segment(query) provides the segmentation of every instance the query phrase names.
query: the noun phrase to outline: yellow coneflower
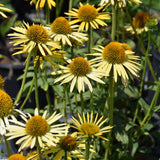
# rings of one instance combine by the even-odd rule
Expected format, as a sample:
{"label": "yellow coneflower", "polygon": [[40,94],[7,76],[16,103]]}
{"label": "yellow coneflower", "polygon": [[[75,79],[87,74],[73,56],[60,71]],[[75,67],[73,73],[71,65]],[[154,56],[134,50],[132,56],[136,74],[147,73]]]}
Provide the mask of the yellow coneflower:
{"label": "yellow coneflower", "polygon": [[[73,155],[79,159],[81,160],[85,160],[84,155],[82,151],[83,150],[84,152],[85,148],[85,141],[79,140],[79,137],[77,136],[77,132],[75,132],[70,135],[66,135],[60,138],[58,138],[58,141],[56,146],[55,147],[53,146],[49,147],[45,149],[44,154],[56,153],[55,158],[54,156],[54,160],[59,159],[57,160],[61,160],[65,152],[67,152],[67,159],[71,159],[72,155]],[[92,148],[90,151],[93,152]]]}
{"label": "yellow coneflower", "polygon": [[7,132],[6,131],[5,127],[9,125],[9,122],[8,117],[11,116],[13,118],[15,118],[13,114],[14,114],[15,111],[21,114],[23,114],[20,110],[16,109],[14,109],[13,101],[12,100],[10,96],[4,91],[0,89],[0,134],[3,135]]}
{"label": "yellow coneflower", "polygon": [[32,5],[34,3],[36,7],[36,11],[38,8],[42,8],[40,9],[44,8],[45,4],[48,4],[50,11],[53,5],[54,8],[56,5],[55,1],[53,0],[31,0],[30,3]]}
{"label": "yellow coneflower", "polygon": [[21,154],[15,154],[11,155],[8,159],[9,160],[27,160],[27,158]]}
{"label": "yellow coneflower", "polygon": [[5,12],[11,12],[13,11],[9,9],[4,7],[4,5],[0,3],[0,15],[5,18],[7,18],[6,14],[2,13]]}
{"label": "yellow coneflower", "polygon": [[17,140],[16,144],[20,144],[21,142],[21,145],[18,151],[20,151],[24,148],[28,146],[30,146],[30,148],[33,148],[35,145],[38,140],[38,142],[41,148],[43,148],[45,143],[47,143],[50,145],[55,146],[55,144],[57,141],[58,140],[54,137],[58,134],[61,133],[65,133],[65,130],[69,127],[65,125],[67,124],[61,123],[63,124],[54,124],[53,126],[53,123],[60,119],[63,116],[60,114],[56,114],[56,112],[54,112],[49,118],[46,110],[41,117],[38,113],[38,109],[36,108],[34,113],[34,117],[29,114],[29,119],[28,119],[22,115],[21,116],[22,118],[25,122],[25,124],[21,122],[16,120],[17,119],[10,120],[13,124],[8,126],[6,129],[10,132],[5,135],[9,136],[8,140],[10,140],[15,138],[22,137],[18,140]]}
{"label": "yellow coneflower", "polygon": [[113,126],[108,126],[102,127],[102,126],[107,120],[108,119],[103,119],[103,116],[98,119],[98,112],[95,117],[94,119],[93,114],[93,113],[92,111],[90,117],[88,111],[87,114],[87,120],[85,115],[83,112],[83,116],[80,116],[78,112],[78,116],[79,120],[78,122],[77,118],[72,117],[72,121],[74,125],[75,126],[71,126],[74,128],[78,130],[79,131],[78,134],[82,135],[84,137],[88,137],[92,138],[97,137],[101,138],[107,141],[108,141],[108,139],[102,136],[105,133],[110,132],[110,130],[112,127]]}
{"label": "yellow coneflower", "polygon": [[28,25],[30,24],[24,23],[24,25],[20,27],[16,27],[12,28],[15,32],[8,35],[13,39],[11,42],[14,46],[21,45],[20,51],[17,52],[12,55],[15,55],[24,53],[28,53],[31,52],[34,48],[38,47],[38,48],[40,52],[43,56],[46,56],[46,53],[50,55],[52,55],[50,48],[56,48],[60,49],[61,47],[58,43],[53,41],[50,36],[51,36],[51,32],[41,25],[35,24],[34,24],[31,26]]}
{"label": "yellow coneflower", "polygon": [[72,92],[77,82],[77,87],[79,92],[83,91],[84,92],[85,90],[84,83],[88,86],[90,91],[92,92],[92,86],[89,80],[87,79],[89,78],[100,83],[104,84],[104,83],[100,78],[105,75],[104,74],[101,70],[97,70],[93,68],[90,64],[91,63],[84,58],[82,57],[76,57],[76,58],[72,60],[68,60],[67,62],[70,63],[66,66],[63,66],[59,65],[59,68],[62,70],[56,71],[51,73],[52,75],[63,74],[63,75],[55,79],[54,83],[61,81],[62,81],[61,84],[66,83],[70,83],[71,81],[70,92]]}
{"label": "yellow coneflower", "polygon": [[100,10],[104,7],[95,8],[94,5],[88,5],[90,4],[83,5],[81,2],[80,5],[79,9],[76,9],[74,8],[67,13],[65,14],[71,16],[72,19],[75,19],[70,22],[70,24],[72,24],[79,23],[80,21],[79,31],[83,31],[85,29],[87,32],[90,24],[94,29],[98,29],[99,27],[99,25],[104,26],[108,25],[102,20],[106,20],[110,19],[110,18],[109,14],[108,14],[104,12],[100,12]]}
{"label": "yellow coneflower", "polygon": [[11,98],[5,91],[1,90],[0,91],[0,134],[3,135],[6,133],[5,126],[9,124],[8,119],[7,117],[11,114],[14,108],[12,99]]}
{"label": "yellow coneflower", "polygon": [[57,17],[59,18],[56,18],[53,22],[51,26],[52,36],[54,39],[54,41],[61,41],[63,45],[67,44],[71,46],[72,46],[71,42],[69,38],[72,38],[82,43],[81,39],[82,40],[86,40],[85,41],[89,38],[87,38],[87,34],[82,33],[74,31],[75,27],[76,28],[78,27],[75,25],[70,25],[70,23],[66,18],[62,17]]}
{"label": "yellow coneflower", "polygon": [[3,89],[4,87],[4,80],[2,76],[0,74],[0,89]]}
{"label": "yellow coneflower", "polygon": [[[126,5],[126,1],[130,4],[134,3],[133,2],[137,4],[143,3],[139,0],[117,0],[118,7],[121,7],[119,8],[127,6]],[[104,5],[105,4],[109,5],[110,4],[114,6],[115,6],[115,0],[101,0],[100,5]]]}
{"label": "yellow coneflower", "polygon": [[110,72],[113,68],[113,77],[115,82],[117,82],[118,75],[121,77],[122,81],[122,82],[126,83],[128,80],[130,75],[130,78],[133,78],[133,76],[138,77],[138,72],[140,69],[140,64],[135,61],[139,60],[139,56],[135,56],[133,51],[131,49],[127,44],[122,44],[118,42],[112,42],[105,46],[106,47],[99,46],[99,48],[95,48],[93,49],[99,52],[91,54],[94,56],[99,56],[91,60],[92,63],[95,63],[94,67],[98,67],[98,69],[102,69],[106,74],[107,75],[109,75]]}
{"label": "yellow coneflower", "polygon": [[[151,16],[146,12],[140,12],[138,13],[137,13],[133,19],[133,26],[135,27],[137,34],[141,34],[142,32],[146,32],[148,31],[147,22],[147,21],[151,19]],[[126,27],[125,25],[126,30],[132,33],[133,34],[135,33],[131,25],[127,25]]]}

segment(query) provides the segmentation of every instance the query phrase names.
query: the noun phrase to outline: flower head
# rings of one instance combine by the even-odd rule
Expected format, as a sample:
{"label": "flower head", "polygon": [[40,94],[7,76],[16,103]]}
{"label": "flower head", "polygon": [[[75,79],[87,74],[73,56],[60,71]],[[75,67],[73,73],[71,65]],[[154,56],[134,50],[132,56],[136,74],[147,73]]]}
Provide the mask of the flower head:
{"label": "flower head", "polygon": [[77,26],[75,25],[71,25],[67,19],[63,17],[60,17],[56,18],[53,22],[51,26],[52,36],[54,39],[54,41],[62,41],[62,44],[65,45],[66,43],[71,46],[72,46],[70,39],[71,38],[72,38],[80,42],[81,44],[82,42],[82,40],[86,40],[88,39],[86,34],[74,31],[75,30]]}
{"label": "flower head", "polygon": [[28,159],[21,154],[15,154],[11,155],[8,159],[9,160],[26,160]]}
{"label": "flower head", "polygon": [[117,0],[117,4],[115,2],[115,0],[101,0],[100,5],[100,6],[103,5],[110,4],[114,6],[117,5],[118,4],[118,7],[122,8],[120,7],[125,7],[126,5],[126,1],[128,1],[129,4],[132,4],[133,2],[137,4],[143,3],[139,0],[118,0]]}
{"label": "flower head", "polygon": [[0,15],[5,18],[7,18],[6,14],[2,13],[5,12],[13,12],[9,9],[4,7],[4,5],[0,3]]}
{"label": "flower head", "polygon": [[87,86],[88,86],[90,91],[92,92],[93,89],[92,88],[90,81],[87,79],[89,78],[100,83],[104,83],[100,78],[105,74],[102,71],[94,69],[90,64],[91,63],[84,58],[82,57],[78,57],[72,60],[68,60],[68,64],[69,63],[66,67],[61,65],[58,67],[62,70],[58,71],[52,72],[52,75],[60,74],[64,74],[63,75],[57,78],[56,78],[54,83],[58,82],[62,80],[61,84],[65,83],[69,83],[71,81],[70,93],[71,91],[72,93],[74,86],[76,85],[76,81],[77,83],[79,92],[83,91],[83,92],[85,91],[84,84],[85,82]]}
{"label": "flower head", "polygon": [[25,147],[27,146],[31,146],[29,147],[32,148],[35,146],[36,140],[38,140],[40,147],[44,148],[44,143],[47,143],[54,146],[57,141],[58,140],[54,137],[59,133],[64,133],[66,128],[69,128],[64,124],[54,124],[53,126],[53,123],[60,119],[63,116],[60,114],[56,114],[56,112],[54,112],[48,119],[47,111],[45,111],[41,117],[38,113],[38,109],[36,107],[35,111],[34,116],[31,116],[29,113],[29,119],[26,119],[26,116],[22,115],[21,116],[22,118],[25,122],[25,124],[14,119],[10,120],[11,122],[15,124],[16,125],[11,125],[7,127],[7,130],[10,132],[6,135],[9,136],[9,140],[12,139],[19,137],[22,137],[15,143],[17,144],[21,144],[19,143],[23,142],[20,147],[19,150],[19,151]]}
{"label": "flower head", "polygon": [[0,74],[0,89],[3,89],[4,87],[4,81],[2,76]]}
{"label": "flower head", "polygon": [[[44,154],[55,153],[56,153],[55,158],[55,160],[58,156],[59,158],[59,160],[61,160],[65,152],[67,152],[67,159],[71,159],[71,155],[73,155],[77,157],[78,159],[83,160],[85,159],[83,154],[82,151],[83,150],[85,150],[85,141],[79,140],[79,137],[77,136],[77,132],[75,132],[70,135],[66,135],[61,137],[62,138],[58,138],[58,141],[56,146],[55,147],[53,146],[45,148]],[[94,152],[92,151],[94,150],[90,149],[91,152]]]}
{"label": "flower head", "polygon": [[22,112],[17,109],[14,109],[14,105],[12,100],[10,96],[4,91],[0,89],[0,134],[3,135],[7,132],[6,131],[5,127],[9,125],[9,122],[8,117],[11,116],[12,118],[16,118],[14,116],[14,112],[19,112],[17,113],[23,114]]}
{"label": "flower head", "polygon": [[[147,32],[148,31],[147,22],[148,21],[151,19],[151,15],[150,15],[146,12],[141,12],[137,13],[133,19],[133,25],[135,28],[137,33],[140,34],[143,32]],[[135,33],[132,27],[133,26],[128,25],[124,27],[126,28],[126,30],[131,32],[133,34]]]}
{"label": "flower head", "polygon": [[13,103],[13,102],[11,98],[5,91],[1,90],[0,91],[0,118],[2,118],[7,117],[13,110],[13,106],[14,108]]}
{"label": "flower head", "polygon": [[98,25],[104,26],[108,25],[102,20],[106,20],[110,19],[110,16],[106,13],[101,12],[103,13],[98,12],[102,9],[102,7],[96,8],[92,5],[86,4],[87,5],[83,5],[81,2],[80,5],[79,9],[74,9],[68,13],[65,14],[72,16],[72,17],[74,20],[69,23],[72,24],[79,23],[80,21],[79,31],[83,31],[85,29],[87,32],[90,24],[94,29],[100,28],[99,27]]}
{"label": "flower head", "polygon": [[61,48],[58,44],[58,43],[51,40],[51,34],[49,30],[48,30],[44,27],[42,25],[34,24],[31,26],[28,25],[30,24],[24,23],[25,24],[21,27],[17,27],[13,28],[12,29],[17,32],[9,34],[10,37],[11,35],[11,39],[16,39],[10,42],[13,43],[14,46],[19,45],[21,45],[21,50],[13,54],[14,55],[31,52],[34,49],[38,47],[38,48],[43,56],[46,56],[46,54],[52,55],[51,49],[49,48],[56,48],[60,49]]}
{"label": "flower head", "polygon": [[93,48],[99,53],[94,53],[91,55],[95,56],[99,56],[91,60],[92,63],[96,63],[92,66],[98,67],[98,69],[102,69],[108,76],[112,69],[113,71],[113,73],[114,81],[117,82],[118,75],[121,77],[122,81],[122,82],[127,83],[130,75],[130,78],[133,78],[133,76],[138,77],[138,72],[140,69],[140,64],[135,61],[140,59],[139,58],[139,57],[134,55],[134,53],[128,45],[123,43],[124,44],[122,44],[118,42],[112,42],[105,46],[106,47],[99,46],[99,48]]}
{"label": "flower head", "polygon": [[40,9],[44,8],[45,4],[47,4],[48,5],[50,10],[51,10],[52,6],[55,7],[56,5],[55,1],[53,0],[30,0],[30,4],[32,5],[34,3],[36,7],[36,11],[38,8],[42,8]]}
{"label": "flower head", "polygon": [[78,112],[78,114],[79,122],[76,118],[72,117],[72,121],[74,125],[75,126],[71,126],[74,128],[78,130],[79,131],[78,134],[80,134],[84,137],[89,137],[93,138],[94,137],[98,137],[108,141],[108,139],[102,136],[104,133],[109,132],[112,127],[113,126],[107,126],[102,128],[102,125],[108,120],[106,119],[102,120],[103,118],[103,116],[98,119],[98,113],[97,113],[95,118],[93,118],[93,111],[89,117],[89,113],[87,111],[87,121],[85,115],[83,112],[83,116],[80,116]]}

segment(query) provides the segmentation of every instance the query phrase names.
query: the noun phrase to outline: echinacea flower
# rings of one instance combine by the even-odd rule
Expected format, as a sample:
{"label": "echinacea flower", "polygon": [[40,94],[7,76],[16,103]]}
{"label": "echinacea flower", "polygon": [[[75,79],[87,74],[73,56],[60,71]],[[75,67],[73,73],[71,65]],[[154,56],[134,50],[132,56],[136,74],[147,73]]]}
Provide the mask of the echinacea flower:
{"label": "echinacea flower", "polygon": [[78,26],[74,25],[70,25],[70,23],[66,18],[62,17],[57,17],[59,18],[56,18],[53,22],[51,26],[52,36],[54,39],[54,41],[61,41],[63,45],[67,44],[71,46],[72,46],[72,45],[69,38],[72,38],[82,43],[81,39],[82,40],[87,40],[88,38],[87,39],[87,34],[82,33],[78,32],[75,32],[74,29]]}
{"label": "echinacea flower", "polygon": [[46,56],[46,53],[50,55],[52,55],[50,48],[56,48],[60,49],[61,48],[59,44],[58,43],[53,41],[50,36],[51,35],[49,30],[48,30],[44,27],[42,25],[34,24],[31,26],[28,25],[30,24],[24,23],[24,25],[20,27],[12,27],[13,30],[17,32],[15,32],[8,35],[13,39],[11,42],[14,46],[21,45],[22,49],[19,51],[13,54],[14,55],[25,53],[27,53],[31,52],[34,48],[38,47],[38,48],[40,52],[43,56]]}
{"label": "echinacea flower", "polygon": [[27,160],[27,158],[21,154],[15,154],[11,155],[8,159],[9,160]]}
{"label": "echinacea flower", "polygon": [[14,117],[14,112],[19,112],[17,113],[23,114],[22,112],[17,109],[14,109],[14,106],[13,101],[9,95],[4,91],[0,89],[0,134],[2,135],[6,134],[6,130],[5,127],[9,125],[9,121],[8,118],[10,115],[13,119]]}
{"label": "echinacea flower", "polygon": [[[137,34],[141,34],[142,32],[146,32],[148,31],[148,27],[146,25],[148,20],[152,18],[151,17],[147,12],[141,12],[137,13],[133,19],[133,26],[135,27]],[[132,33],[133,34],[135,33],[131,25],[127,25],[126,27],[125,25],[126,30]]]}
{"label": "echinacea flower", "polygon": [[103,119],[103,116],[98,119],[98,112],[95,117],[94,119],[93,114],[93,113],[92,111],[90,117],[88,111],[87,114],[87,118],[83,112],[83,116],[80,116],[79,112],[78,115],[79,120],[78,122],[77,118],[72,117],[73,126],[72,127],[78,130],[78,134],[82,135],[82,137],[89,137],[91,138],[98,137],[107,141],[109,140],[103,136],[101,136],[105,133],[110,132],[110,131],[112,127],[113,126],[108,126],[102,127],[102,126],[107,120],[108,119]]}
{"label": "echinacea flower", "polygon": [[121,77],[122,81],[125,84],[128,80],[130,75],[130,78],[133,78],[133,76],[138,77],[138,72],[140,69],[140,64],[135,61],[139,60],[139,56],[135,56],[134,53],[128,45],[129,44],[122,44],[118,42],[112,42],[105,46],[106,47],[99,46],[99,48],[94,48],[94,50],[98,51],[97,53],[93,53],[92,56],[98,56],[90,61],[92,61],[92,63],[95,63],[94,67],[98,67],[98,69],[102,69],[108,76],[112,69],[113,71],[113,77],[115,82],[117,82],[118,75]]}
{"label": "echinacea flower", "polygon": [[[44,156],[45,154],[56,153],[54,159],[52,160],[61,160],[65,152],[67,152],[67,159],[73,159],[71,158],[72,156],[70,155],[73,155],[80,160],[85,160],[83,152],[85,149],[85,141],[79,140],[79,137],[77,136],[77,132],[75,132],[70,135],[66,135],[60,138],[59,139],[56,146],[55,147],[53,146],[46,148],[45,147]],[[93,152],[93,150],[89,150],[92,152]]]}
{"label": "echinacea flower", "polygon": [[109,14],[104,12],[100,12],[100,10],[104,7],[101,7],[95,8],[94,5],[89,5],[88,3],[85,5],[84,6],[81,2],[80,5],[79,9],[76,9],[74,8],[67,13],[65,14],[71,16],[72,19],[75,19],[70,22],[70,24],[72,24],[79,23],[80,21],[79,31],[83,31],[85,29],[87,32],[89,27],[90,26],[94,28],[94,29],[98,29],[99,27],[99,25],[104,26],[108,25],[102,20],[109,20],[110,18]]}
{"label": "echinacea flower", "polygon": [[3,89],[4,87],[4,80],[2,76],[0,74],[0,89]]}
{"label": "echinacea flower", "polygon": [[52,6],[55,7],[56,5],[55,1],[53,0],[31,0],[30,3],[32,5],[34,3],[36,7],[36,11],[39,7],[41,9],[45,7],[45,3],[46,4],[48,5],[50,10],[51,10]]}
{"label": "echinacea flower", "polygon": [[0,15],[5,18],[7,18],[6,14],[2,13],[5,12],[11,12],[13,11],[5,7],[4,6],[4,5],[0,3]]}
{"label": "echinacea flower", "polygon": [[18,151],[20,151],[24,148],[28,146],[30,146],[30,148],[33,148],[37,142],[38,142],[41,148],[43,148],[45,145],[47,143],[53,146],[55,146],[55,144],[57,141],[58,140],[54,137],[58,134],[61,133],[65,133],[66,128],[68,128],[65,123],[59,124],[52,124],[61,118],[62,116],[60,113],[58,114],[57,115],[55,111],[49,118],[46,110],[41,117],[38,113],[38,109],[36,107],[34,114],[34,116],[31,116],[28,112],[29,118],[28,120],[25,116],[21,115],[21,117],[25,122],[25,124],[15,119],[10,120],[13,124],[8,126],[7,129],[9,132],[5,135],[9,136],[8,140],[9,140],[20,137],[19,138],[19,140],[17,140],[16,144],[20,144],[21,142],[21,145]]}
{"label": "echinacea flower", "polygon": [[[118,3],[118,7],[121,7],[119,8],[124,7],[126,6],[126,1],[130,4],[134,3],[133,2],[137,4],[143,3],[139,0],[117,0],[116,4],[117,3]],[[107,4],[107,5],[110,4],[114,6],[115,6],[115,0],[101,0],[100,5],[101,6]]]}
{"label": "echinacea flower", "polygon": [[84,83],[88,86],[90,91],[92,92],[93,89],[91,84],[89,80],[87,79],[89,78],[100,83],[104,84],[104,83],[100,78],[105,75],[104,74],[101,70],[97,70],[93,68],[90,64],[91,63],[84,58],[82,57],[77,57],[72,60],[73,61],[69,60],[66,62],[70,63],[66,66],[59,65],[59,67],[61,70],[50,73],[53,75],[62,74],[64,74],[59,77],[55,79],[54,83],[56,83],[60,81],[62,81],[61,84],[67,83],[71,83],[70,90],[70,92],[72,92],[77,81],[77,87],[79,92],[83,91],[84,92],[85,90]]}

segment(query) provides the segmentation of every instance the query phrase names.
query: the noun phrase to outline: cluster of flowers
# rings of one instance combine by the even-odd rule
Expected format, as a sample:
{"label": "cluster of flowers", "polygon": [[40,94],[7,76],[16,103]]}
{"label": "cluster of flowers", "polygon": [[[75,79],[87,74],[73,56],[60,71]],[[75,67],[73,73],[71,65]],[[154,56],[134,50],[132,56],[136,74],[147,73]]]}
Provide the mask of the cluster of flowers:
{"label": "cluster of flowers", "polygon": [[[65,52],[61,50],[67,45],[71,47],[79,44],[83,45],[83,42],[88,40],[87,34],[83,32],[89,31],[90,27],[97,30],[100,26],[104,26],[108,25],[103,20],[110,20],[110,15],[102,10],[107,4],[115,5],[115,0],[102,0],[99,7],[97,8],[93,5],[80,3],[79,9],[74,8],[65,14],[69,16],[74,20],[69,21],[64,17],[59,17],[54,20],[51,25],[34,24],[30,26],[26,21],[21,26],[11,27],[16,32],[8,34],[12,39],[11,43],[15,46],[19,46],[19,50],[13,55],[28,53],[33,56],[34,62],[34,67],[38,65],[43,69],[43,61],[49,61],[52,66],[56,66],[56,70],[50,74],[55,76],[62,74],[61,76],[55,78],[54,83],[61,82],[60,85],[66,83],[70,83],[70,92],[72,92],[77,85],[78,93],[85,92],[85,83],[92,93],[93,90],[90,79],[99,83],[104,84],[103,77],[108,77],[112,71],[115,83],[120,76],[122,81],[125,86],[128,82],[129,78],[133,79],[134,77],[138,77],[138,73],[140,69],[140,65],[137,61],[141,60],[138,55],[137,57],[128,44],[117,42],[111,42],[105,46],[99,46],[93,49],[96,53],[88,53],[86,57],[74,57],[70,59],[62,54]],[[85,114],[81,115],[78,114],[79,122],[76,118],[72,117],[73,127],[78,131],[69,135],[68,132],[69,126],[65,123],[56,123],[62,116],[62,114],[54,112],[51,116],[46,110],[41,117],[40,112],[36,107],[33,117],[28,113],[26,114],[21,111],[16,109],[11,98],[3,89],[3,78],[0,76],[0,134],[9,137],[8,140],[19,138],[15,144],[20,144],[19,152],[24,148],[30,146],[31,149],[35,146],[40,147],[40,151],[45,155],[56,152],[55,160],[60,159],[64,153],[71,159],[70,152],[80,159],[84,159],[83,151],[82,153],[81,150],[85,150],[85,142],[83,138],[88,137],[92,138],[96,136],[105,140],[108,140],[102,134],[109,132],[112,126],[101,127],[108,119],[103,119],[103,115],[99,120],[97,113],[94,119],[93,112],[91,114],[87,113],[87,121]],[[137,14],[133,20],[133,24],[138,33],[140,33],[147,30],[146,23],[151,17],[148,13],[142,12]],[[56,5],[53,0],[31,0],[30,4],[35,4],[36,10],[43,7],[47,3],[50,9]],[[120,7],[124,7],[126,4],[126,0],[118,0],[116,4]],[[9,160],[18,158],[16,157],[23,157],[19,159],[25,159],[24,155],[17,154],[10,157]],[[53,63],[52,58],[63,61],[65,65]],[[25,158],[28,159],[36,158],[39,153],[34,153]],[[25,123],[17,120],[15,115],[18,113]],[[135,2],[136,4],[140,4],[141,0],[128,0],[129,3]],[[133,33],[135,32],[130,25],[125,28]],[[8,10],[1,7],[0,10],[8,12]],[[1,11],[0,13],[3,17],[7,17]],[[8,115],[11,118],[8,120]],[[92,58],[86,58],[91,56]],[[91,149],[92,152],[95,152]]]}
{"label": "cluster of flowers", "polygon": [[[28,113],[27,114],[17,109],[16,109],[10,96],[3,90],[4,82],[2,76],[0,76],[0,88],[1,86],[0,93],[0,134],[10,138],[8,140],[19,138],[16,142],[18,146],[20,143],[19,152],[26,147],[30,147],[31,149],[36,146],[40,147],[44,154],[45,155],[57,152],[55,158],[56,159],[61,159],[64,153],[66,152],[68,158],[71,158],[71,153],[77,157],[82,160],[84,159],[84,155],[82,151],[85,150],[85,142],[84,137],[92,137],[90,138],[98,137],[107,140],[102,134],[109,132],[112,127],[108,126],[102,127],[102,126],[106,121],[108,119],[103,119],[103,116],[98,119],[98,113],[95,118],[92,111],[91,115],[87,114],[87,121],[84,113],[81,117],[78,113],[79,122],[76,118],[72,117],[73,127],[78,131],[69,135],[68,133],[69,125],[65,123],[58,123],[58,119],[62,118],[62,114],[54,112],[51,116],[46,110],[42,116],[38,113],[38,109],[36,108],[33,116]],[[29,160],[32,159],[38,159],[38,152],[31,152],[26,158],[21,154],[15,154],[9,157],[8,160],[12,160],[25,159]],[[20,116],[24,122],[17,120],[16,115]],[[90,149],[91,152],[94,152],[94,149]]]}

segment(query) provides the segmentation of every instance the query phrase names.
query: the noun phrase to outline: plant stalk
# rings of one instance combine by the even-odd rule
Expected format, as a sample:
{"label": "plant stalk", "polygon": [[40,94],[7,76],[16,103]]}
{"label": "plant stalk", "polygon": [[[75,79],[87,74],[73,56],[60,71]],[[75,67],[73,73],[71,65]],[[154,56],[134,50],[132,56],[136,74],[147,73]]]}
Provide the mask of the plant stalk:
{"label": "plant stalk", "polygon": [[25,68],[24,75],[22,82],[21,87],[20,89],[17,97],[14,104],[17,105],[22,95],[25,83],[26,79],[29,66],[32,54],[32,50],[28,55],[26,64]]}
{"label": "plant stalk", "polygon": [[112,7],[112,25],[111,36],[111,40],[112,42],[115,41],[116,27],[116,15],[117,17],[116,11],[116,2],[115,0],[115,5],[113,6]]}
{"label": "plant stalk", "polygon": [[[73,4],[72,0],[69,0],[69,12],[72,8],[72,2]],[[70,23],[71,19],[71,16],[69,15],[68,20]]]}
{"label": "plant stalk", "polygon": [[9,141],[8,141],[6,136],[4,135],[3,135],[5,142],[7,150],[8,156],[11,156],[12,154],[11,146]]}
{"label": "plant stalk", "polygon": [[91,139],[92,138],[88,137],[85,144],[86,146],[85,160],[89,160],[89,155],[90,143]]}
{"label": "plant stalk", "polygon": [[66,102],[66,86],[67,85],[63,84],[63,95],[64,109],[64,113],[65,123],[67,123],[67,115]]}
{"label": "plant stalk", "polygon": [[38,141],[38,137],[36,137],[36,141],[37,151],[39,159],[40,160],[42,160],[42,155],[41,148]]}
{"label": "plant stalk", "polygon": [[[109,80],[109,95],[107,101],[109,103],[106,103],[107,107],[106,105],[107,109],[109,106],[109,125],[112,126],[113,126],[113,115],[114,99],[114,83],[113,72],[113,68],[112,68],[110,73]],[[104,160],[107,160],[108,158],[109,151],[111,142],[111,132],[112,130],[109,132],[107,137],[109,141],[106,143],[105,152]]]}
{"label": "plant stalk", "polygon": [[23,102],[23,103],[20,108],[20,110],[22,110],[28,99],[32,91],[35,81],[35,74],[32,80],[32,82],[26,97],[24,101]]}
{"label": "plant stalk", "polygon": [[81,104],[81,116],[83,116],[84,110],[84,103],[83,92],[81,90],[80,94]]}
{"label": "plant stalk", "polygon": [[[150,45],[151,41],[151,35],[149,30],[148,35],[148,45],[147,49],[145,53],[145,60],[143,69],[142,78],[140,86],[139,95],[139,99],[142,95],[142,92],[144,84],[145,73],[146,73],[147,62],[149,50]],[[135,122],[138,114],[139,108],[139,104],[137,104],[135,114],[134,115],[133,122]]]}
{"label": "plant stalk", "polygon": [[37,61],[36,66],[34,68],[35,82],[35,95],[36,107],[38,108],[38,112],[40,112],[39,99],[38,87],[38,83],[37,74],[39,64],[37,63],[40,61]]}

